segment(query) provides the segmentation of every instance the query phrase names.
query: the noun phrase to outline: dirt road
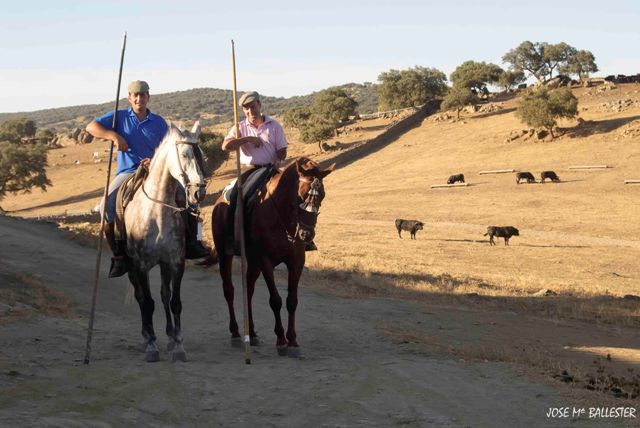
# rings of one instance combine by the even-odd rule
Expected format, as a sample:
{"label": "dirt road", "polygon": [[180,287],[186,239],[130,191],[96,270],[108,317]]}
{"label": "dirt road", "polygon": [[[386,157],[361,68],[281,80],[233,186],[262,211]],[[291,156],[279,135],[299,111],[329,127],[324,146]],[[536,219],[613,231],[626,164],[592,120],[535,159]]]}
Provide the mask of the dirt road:
{"label": "dirt road", "polygon": [[[273,322],[264,285],[260,283],[254,299],[256,326],[264,344],[254,349],[252,365],[245,365],[242,350],[230,347],[227,326],[227,312],[216,270],[188,268],[183,281],[183,326],[188,362],[172,364],[164,351],[158,363],[146,364],[138,347],[141,341],[138,304],[123,305],[127,279],[101,280],[91,365],[82,365],[86,334],[95,252],[67,239],[53,226],[0,216],[0,279],[6,287],[42,285],[69,296],[75,317],[53,317],[31,308],[31,316],[11,317],[11,311],[0,317],[0,426],[227,426],[328,427],[377,426],[518,427],[619,425],[620,421],[582,418],[575,420],[546,418],[550,407],[575,406],[550,386],[522,374],[516,367],[502,363],[471,363],[423,351],[407,343],[394,343],[385,331],[397,325],[419,326],[424,332],[453,328],[448,322],[454,318],[465,335],[472,334],[473,325],[463,326],[465,315],[456,316],[450,309],[427,308],[407,302],[382,299],[354,300],[327,296],[302,286],[297,320],[302,359],[279,357],[274,347]],[[166,342],[158,286],[153,288],[156,301],[155,327],[162,347]],[[102,271],[106,276],[107,260],[105,255]]]}

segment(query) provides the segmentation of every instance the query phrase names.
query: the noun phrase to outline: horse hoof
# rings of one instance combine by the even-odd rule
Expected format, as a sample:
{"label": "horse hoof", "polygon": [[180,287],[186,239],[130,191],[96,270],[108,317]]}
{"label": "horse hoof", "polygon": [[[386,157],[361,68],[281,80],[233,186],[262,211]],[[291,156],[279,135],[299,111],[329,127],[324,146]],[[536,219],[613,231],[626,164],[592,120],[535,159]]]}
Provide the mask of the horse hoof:
{"label": "horse hoof", "polygon": [[175,346],[175,342],[174,340],[170,340],[167,344],[166,350],[169,352],[173,350]]}
{"label": "horse hoof", "polygon": [[298,347],[288,347],[287,350],[287,356],[291,358],[300,358],[300,348]]}
{"label": "horse hoof", "polygon": [[231,337],[230,342],[232,347],[237,348],[241,348],[243,343],[241,337]]}
{"label": "horse hoof", "polygon": [[253,346],[260,346],[260,339],[256,336],[250,338],[250,345]]}
{"label": "horse hoof", "polygon": [[286,345],[284,346],[277,346],[277,351],[279,356],[287,356],[288,354],[287,350],[287,346]]}
{"label": "horse hoof", "polygon": [[160,358],[159,357],[159,353],[156,349],[156,351],[150,351],[145,353],[145,361],[150,363],[153,362],[158,362]]}
{"label": "horse hoof", "polygon": [[186,352],[183,349],[182,351],[178,351],[172,352],[172,362],[174,363],[177,361],[187,362]]}

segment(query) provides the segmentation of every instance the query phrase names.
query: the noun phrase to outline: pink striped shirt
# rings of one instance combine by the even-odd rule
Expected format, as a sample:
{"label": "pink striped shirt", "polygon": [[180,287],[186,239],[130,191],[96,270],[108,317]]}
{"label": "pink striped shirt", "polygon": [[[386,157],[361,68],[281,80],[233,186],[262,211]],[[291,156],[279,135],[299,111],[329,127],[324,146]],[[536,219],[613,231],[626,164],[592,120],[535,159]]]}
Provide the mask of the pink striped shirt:
{"label": "pink striped shirt", "polygon": [[[244,165],[262,165],[279,162],[276,152],[281,149],[287,148],[288,144],[282,126],[274,119],[265,115],[264,117],[265,121],[260,126],[256,127],[246,119],[239,123],[240,137],[253,136],[262,139],[262,144],[259,148],[249,142],[240,147],[240,162]],[[231,138],[235,137],[235,127],[232,127],[229,132],[226,138]]]}

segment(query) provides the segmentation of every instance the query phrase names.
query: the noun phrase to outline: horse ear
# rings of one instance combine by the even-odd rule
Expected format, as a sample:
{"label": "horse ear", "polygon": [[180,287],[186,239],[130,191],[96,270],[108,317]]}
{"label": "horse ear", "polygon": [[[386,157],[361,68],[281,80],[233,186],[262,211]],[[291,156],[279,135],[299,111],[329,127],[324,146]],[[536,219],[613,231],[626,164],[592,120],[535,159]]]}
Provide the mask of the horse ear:
{"label": "horse ear", "polygon": [[201,130],[200,122],[198,121],[196,121],[192,128],[191,133],[195,141],[196,140],[197,140]]}
{"label": "horse ear", "polygon": [[319,172],[319,174],[318,174],[320,178],[324,178],[325,177],[333,171],[336,165],[336,163],[335,162],[330,165],[330,166]]}

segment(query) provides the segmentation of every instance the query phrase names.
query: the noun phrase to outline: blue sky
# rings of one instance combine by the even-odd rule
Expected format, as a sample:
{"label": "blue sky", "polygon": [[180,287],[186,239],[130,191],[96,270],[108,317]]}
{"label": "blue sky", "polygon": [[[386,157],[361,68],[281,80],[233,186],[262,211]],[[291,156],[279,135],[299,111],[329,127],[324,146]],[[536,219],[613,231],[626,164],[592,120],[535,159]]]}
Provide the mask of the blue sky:
{"label": "blue sky", "polygon": [[640,73],[640,2],[628,0],[608,3],[600,1],[562,2],[556,1],[430,1],[393,0],[345,1],[326,0],[308,5],[300,1],[245,1],[239,2],[193,1],[34,1],[24,0],[3,4],[0,22],[0,112],[30,111],[39,109],[109,101],[114,99],[122,36],[125,31],[129,34],[122,81],[140,79],[149,81],[152,94],[202,87],[232,88],[230,40],[235,39],[238,90],[254,89],[266,95],[281,96],[303,95],[339,83],[376,81],[379,74],[392,68],[404,69],[418,65],[437,68],[449,74],[465,60],[487,61],[500,65],[503,54],[525,40],[555,43],[563,41],[577,48],[591,50],[601,71],[597,75]]}

